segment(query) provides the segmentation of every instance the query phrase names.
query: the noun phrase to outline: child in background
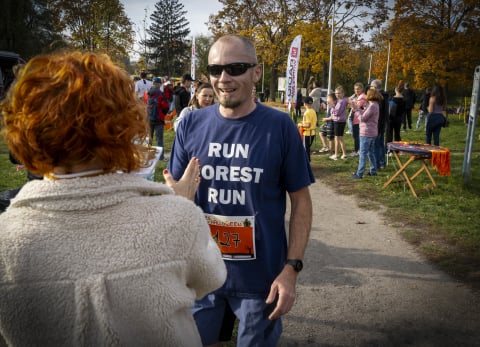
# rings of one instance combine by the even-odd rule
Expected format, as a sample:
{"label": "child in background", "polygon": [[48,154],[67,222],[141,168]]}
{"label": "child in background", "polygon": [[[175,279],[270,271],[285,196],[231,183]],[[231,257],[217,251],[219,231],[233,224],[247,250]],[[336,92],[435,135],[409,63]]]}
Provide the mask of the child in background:
{"label": "child in background", "polygon": [[315,111],[313,108],[313,98],[306,96],[304,102],[306,110],[303,116],[303,119],[301,123],[298,123],[298,126],[303,128],[304,143],[309,162],[311,161],[310,152],[311,146],[315,138],[315,133],[317,120],[317,116]]}

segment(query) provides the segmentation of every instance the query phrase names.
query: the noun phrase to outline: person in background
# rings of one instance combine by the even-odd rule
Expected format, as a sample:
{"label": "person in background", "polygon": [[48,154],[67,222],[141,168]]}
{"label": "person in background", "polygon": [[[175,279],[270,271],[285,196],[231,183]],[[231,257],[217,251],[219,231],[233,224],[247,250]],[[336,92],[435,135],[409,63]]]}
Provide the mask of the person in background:
{"label": "person in background", "polygon": [[[12,346],[56,345],[109,346],[149,345],[202,346],[200,337],[189,309],[194,301],[222,285],[226,277],[226,270],[217,247],[211,236],[204,216],[191,200],[175,194],[169,186],[145,180],[134,172],[141,167],[145,152],[139,142],[147,136],[147,122],[143,105],[139,102],[129,75],[113,63],[108,56],[91,53],[70,52],[32,57],[21,72],[15,86],[1,104],[5,141],[15,156],[33,173],[44,176],[44,180],[33,180],[24,185],[6,212],[0,215],[0,296],[9,300],[0,300],[0,340]],[[197,158],[192,158],[182,179],[175,181],[169,173],[165,178],[179,194],[193,198],[199,183],[200,166]]]}
{"label": "person in background", "polygon": [[253,86],[252,91],[252,98],[254,102],[255,103],[259,102],[259,99],[257,95],[256,86]]}
{"label": "person in background", "polygon": [[317,113],[317,117],[319,115],[321,104],[321,100],[322,92],[316,81],[314,79],[310,88],[311,90],[308,94],[308,96],[312,97],[313,101],[313,102],[312,106],[316,113]]}
{"label": "person in background", "polygon": [[[296,125],[286,113],[253,101],[251,92],[254,86],[262,77],[262,65],[258,63],[255,48],[251,41],[240,35],[225,35],[214,42],[209,51],[207,70],[219,104],[192,111],[180,122],[173,145],[169,165],[169,169],[176,180],[180,177],[192,156],[199,158],[202,164],[201,173],[202,177],[195,201],[202,209],[211,227],[212,236],[217,240],[227,267],[228,277],[224,286],[196,302],[192,310],[205,346],[216,344],[226,333],[222,326],[232,327],[228,314],[230,308],[238,320],[237,346],[277,346],[282,329],[281,316],[289,312],[295,302],[295,289],[311,227],[312,209],[309,185],[314,182],[314,177]],[[288,244],[285,227],[286,199],[288,195],[291,203]]]}
{"label": "person in background", "polygon": [[346,150],[343,136],[346,123],[346,116],[348,100],[344,96],[344,90],[342,86],[338,86],[335,90],[337,101],[334,107],[330,109],[331,113],[329,117],[324,118],[324,121],[332,120],[334,125],[335,147],[335,153],[328,158],[334,160],[338,160],[339,156],[338,155],[339,148],[342,150],[342,154],[341,159],[347,159]]}
{"label": "person in background", "polygon": [[394,141],[401,141],[401,135],[400,133],[405,112],[405,103],[401,88],[401,84],[400,86],[395,87],[395,94],[389,102],[389,127],[387,132],[386,139],[387,143]]}
{"label": "person in background", "polygon": [[[326,99],[327,103],[327,116],[321,120],[325,123],[322,125],[321,130],[319,134],[322,142],[322,148],[319,153],[324,153],[328,152],[330,155],[334,153],[334,126],[333,122],[330,118],[330,111],[334,108],[337,101],[337,96],[333,93],[328,94]],[[328,141],[328,146],[327,144]]]}
{"label": "person in background", "polygon": [[366,175],[373,176],[377,175],[376,169],[377,167],[374,146],[375,140],[378,134],[379,103],[382,99],[381,93],[375,89],[368,89],[366,97],[367,97],[368,105],[366,109],[359,115],[360,125],[360,151],[358,167],[356,173],[352,174],[351,178],[356,179],[362,179],[366,166],[366,158],[368,157],[370,166],[370,170]]}
{"label": "person in background", "polygon": [[440,144],[440,135],[441,129],[445,124],[445,120],[444,113],[446,106],[447,99],[445,91],[443,87],[439,84],[435,84],[432,89],[431,94],[429,100],[427,120],[426,127],[426,136],[425,143],[430,144],[432,143],[432,135],[433,139],[434,145],[439,146]]}
{"label": "person in background", "polygon": [[147,79],[147,73],[145,72],[141,72],[140,77],[140,79],[135,82],[135,92],[139,100],[146,101],[144,98],[145,93],[149,93],[148,92],[152,86],[152,82],[151,81]]}
{"label": "person in background", "polygon": [[265,89],[265,102],[268,102],[269,100],[270,94],[270,90],[267,86]]}
{"label": "person in background", "polygon": [[199,79],[199,82],[202,83],[209,83],[208,75],[207,77],[206,75],[202,73]]}
{"label": "person in background", "polygon": [[302,113],[301,109],[303,105],[304,106],[303,96],[300,88],[297,91],[295,107],[295,120],[297,120],[301,118],[302,117]]}
{"label": "person in background", "polygon": [[425,91],[420,100],[420,108],[418,117],[416,125],[415,131],[418,131],[424,119],[425,119],[425,126],[426,124],[426,118],[428,114],[428,108],[430,96],[432,89],[432,87],[426,87]]}
{"label": "person in background", "polygon": [[175,87],[174,91],[175,95],[175,104],[176,114],[179,115],[184,108],[188,106],[191,98],[191,87],[193,80],[192,76],[189,74],[183,74],[181,82],[181,86]]}
{"label": "person in background", "polygon": [[[352,108],[351,107],[349,113],[348,111],[347,122],[347,132],[346,130],[345,134],[352,134],[353,136],[353,116],[354,112]],[[351,101],[355,99],[355,94],[352,94],[348,99],[349,105]]]}
{"label": "person in background", "polygon": [[378,129],[378,133],[377,137],[375,141],[375,151],[376,157],[377,171],[383,170],[386,165],[386,154],[385,137],[385,133],[390,128],[389,119],[389,97],[387,92],[382,89],[382,81],[376,79],[370,82],[370,88],[373,88],[380,92],[382,96],[382,100],[379,101],[379,110]]}
{"label": "person in background", "polygon": [[358,151],[360,147],[359,132],[359,117],[367,105],[366,95],[364,92],[364,85],[360,82],[354,83],[354,96],[352,100],[352,98],[348,99],[349,105],[353,113],[352,126],[352,133],[354,141],[354,150],[350,155],[354,157],[359,155]]}
{"label": "person in background", "polygon": [[174,107],[173,102],[174,93],[173,88],[172,81],[171,81],[169,76],[164,76],[162,79],[164,93],[166,98],[171,105],[172,105],[169,110],[169,111],[173,109]]}
{"label": "person in background", "polygon": [[404,88],[402,94],[404,96],[405,106],[405,112],[404,117],[402,122],[403,126],[403,131],[406,131],[407,125],[408,123],[408,128],[412,130],[412,110],[416,101],[416,95],[414,91],[410,88],[410,83],[406,82],[404,85]]}
{"label": "person in background", "polygon": [[182,119],[188,114],[194,110],[213,105],[214,101],[214,94],[212,86],[208,83],[203,82],[196,88],[194,97],[190,100],[190,105],[182,110],[181,114],[177,117],[174,123],[174,130],[177,131],[178,126]]}
{"label": "person in background", "polygon": [[304,143],[309,162],[311,161],[311,145],[313,144],[315,137],[317,120],[317,116],[315,111],[312,107],[313,101],[312,97],[306,96],[304,102],[306,110],[303,116],[303,119],[301,123],[298,123],[298,126],[303,128]]}
{"label": "person in background", "polygon": [[[149,144],[152,145],[154,137],[155,136],[158,147],[164,148],[164,127],[165,123],[164,119],[170,108],[170,103],[168,99],[168,92],[165,92],[165,88],[160,77],[154,77],[151,89],[148,92],[148,100],[147,104],[151,104],[151,99],[155,99],[157,104],[158,112],[158,116],[153,119],[149,119],[150,124],[150,131]],[[159,160],[165,161],[167,160],[164,155],[164,151],[162,151]],[[147,108],[148,111],[148,105]]]}

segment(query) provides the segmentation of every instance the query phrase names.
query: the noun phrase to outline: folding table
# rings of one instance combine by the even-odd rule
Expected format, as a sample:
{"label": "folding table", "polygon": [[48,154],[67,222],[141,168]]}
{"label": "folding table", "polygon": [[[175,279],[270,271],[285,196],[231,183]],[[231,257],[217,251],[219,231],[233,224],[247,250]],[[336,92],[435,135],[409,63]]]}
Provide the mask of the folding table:
{"label": "folding table", "polygon": [[[398,177],[402,175],[405,181],[408,185],[413,195],[417,198],[417,194],[413,185],[412,181],[423,172],[427,174],[434,187],[438,187],[429,169],[428,164],[430,163],[432,166],[441,176],[446,175],[450,175],[450,153],[449,149],[443,147],[420,143],[412,142],[406,142],[399,141],[395,142],[391,142],[387,144],[388,151],[392,153],[399,167],[392,177],[382,186],[385,188],[391,184]],[[411,164],[416,161],[421,161],[421,167],[413,175],[409,176],[407,170]],[[404,162],[402,162],[401,156],[408,156],[408,159]]]}

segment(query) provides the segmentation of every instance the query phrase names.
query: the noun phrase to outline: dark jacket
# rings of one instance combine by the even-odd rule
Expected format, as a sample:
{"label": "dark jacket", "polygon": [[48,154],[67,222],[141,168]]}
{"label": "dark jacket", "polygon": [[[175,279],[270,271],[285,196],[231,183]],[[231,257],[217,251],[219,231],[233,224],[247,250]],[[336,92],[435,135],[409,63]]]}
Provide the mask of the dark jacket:
{"label": "dark jacket", "polygon": [[416,96],[414,91],[413,90],[409,88],[410,89],[405,89],[402,94],[404,96],[405,108],[407,110],[409,110],[413,108],[416,100]]}
{"label": "dark jacket", "polygon": [[295,108],[297,109],[301,109],[301,108],[304,104],[303,100],[303,96],[301,92],[299,91],[297,94],[296,99],[296,103]]}
{"label": "dark jacket", "polygon": [[402,122],[403,116],[405,113],[406,107],[406,103],[403,97],[394,97],[390,100],[389,105],[389,118],[390,122],[395,123]]}
{"label": "dark jacket", "polygon": [[385,132],[387,121],[388,123],[388,114],[389,106],[388,102],[389,98],[387,93],[386,92],[382,90],[380,92],[383,98],[379,103],[379,109],[378,130],[378,134]]}
{"label": "dark jacket", "polygon": [[430,95],[429,93],[424,93],[421,98],[420,101],[420,110],[421,110],[426,113],[428,113],[428,107],[429,103]]}
{"label": "dark jacket", "polygon": [[174,90],[175,98],[175,104],[176,114],[179,115],[183,109],[183,108],[187,107],[191,98],[191,92],[187,91],[185,87],[181,86],[177,86]]}

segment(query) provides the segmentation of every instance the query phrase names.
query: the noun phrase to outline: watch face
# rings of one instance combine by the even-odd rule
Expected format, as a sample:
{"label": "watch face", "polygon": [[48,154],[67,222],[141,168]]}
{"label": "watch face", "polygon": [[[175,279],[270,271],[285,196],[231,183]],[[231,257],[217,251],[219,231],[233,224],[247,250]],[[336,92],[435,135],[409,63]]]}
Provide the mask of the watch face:
{"label": "watch face", "polygon": [[287,264],[292,265],[294,269],[296,272],[300,272],[303,268],[303,262],[300,260],[293,259],[289,259],[288,261],[287,259]]}
{"label": "watch face", "polygon": [[296,264],[295,268],[297,272],[300,272],[303,268],[303,262],[299,260],[299,261],[296,262]]}

